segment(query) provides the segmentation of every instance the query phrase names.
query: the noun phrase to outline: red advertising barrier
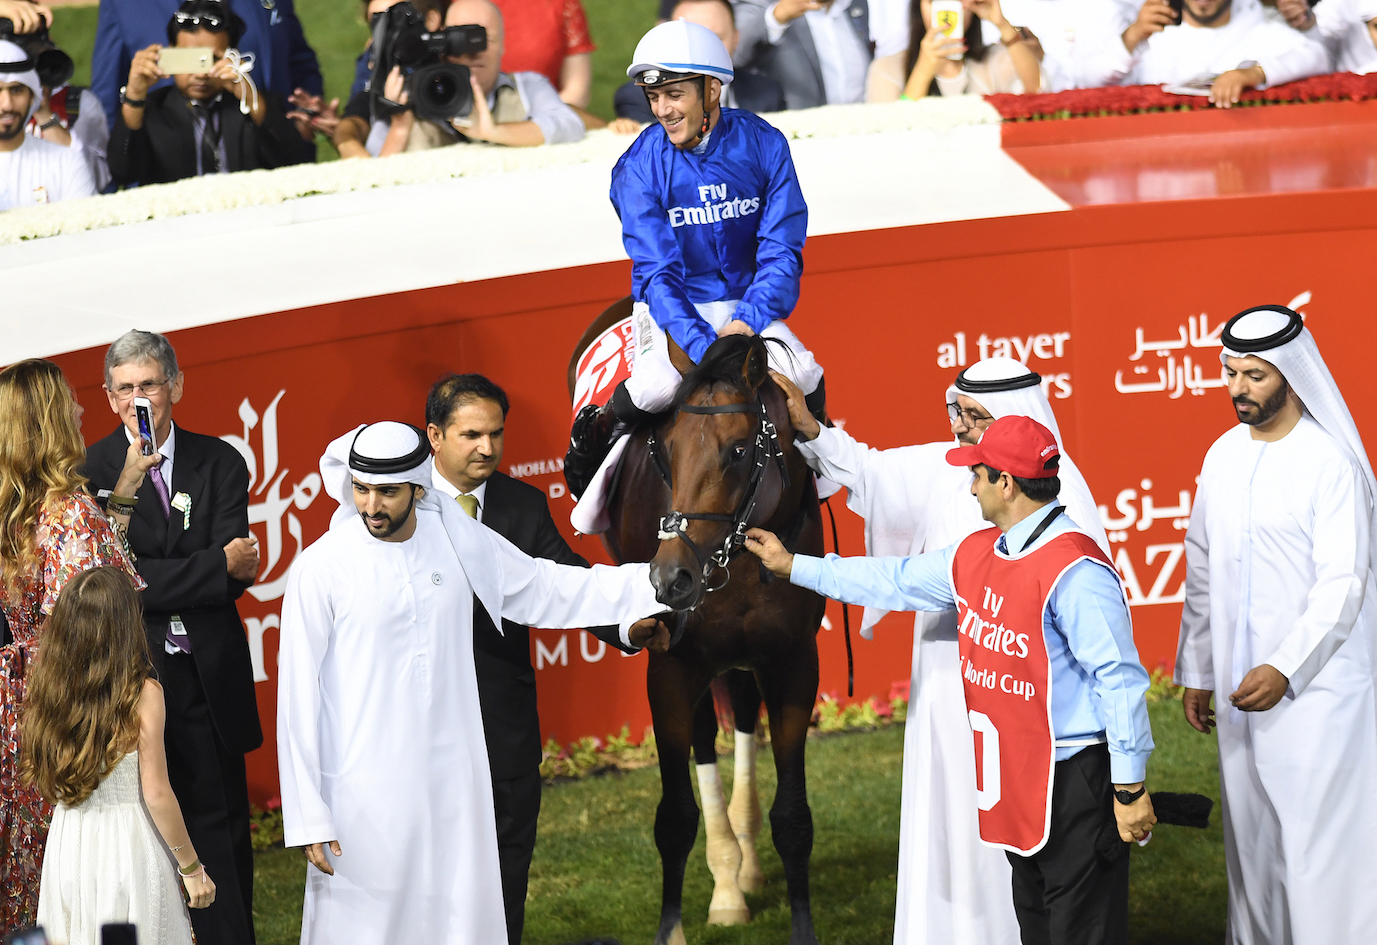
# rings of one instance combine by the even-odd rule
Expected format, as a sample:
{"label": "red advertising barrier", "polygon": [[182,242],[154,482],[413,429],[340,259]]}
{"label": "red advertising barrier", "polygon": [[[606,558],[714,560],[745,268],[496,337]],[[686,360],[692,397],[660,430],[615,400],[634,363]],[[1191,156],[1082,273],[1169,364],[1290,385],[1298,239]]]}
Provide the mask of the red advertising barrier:
{"label": "red advertising barrier", "polygon": [[[1363,432],[1377,437],[1377,409],[1363,382],[1371,270],[1377,239],[1377,190],[1358,190],[1078,208],[1067,212],[838,235],[809,240],[801,303],[790,322],[827,368],[831,413],[854,435],[878,448],[949,438],[943,393],[961,367],[989,355],[1015,356],[1044,375],[1065,439],[1105,511],[1116,563],[1127,584],[1142,659],[1149,669],[1173,663],[1184,575],[1183,537],[1201,461],[1208,445],[1236,421],[1220,378],[1218,329],[1228,317],[1251,304],[1293,302],[1302,308]],[[463,284],[258,317],[178,332],[172,336],[187,375],[186,392],[174,415],[188,429],[224,437],[241,449],[252,475],[250,517],[263,557],[259,580],[240,603],[252,646],[267,744],[250,758],[251,791],[258,802],[276,793],[274,653],[285,573],[297,554],[325,530],[334,503],[321,492],[317,462],[328,440],[360,422],[389,418],[421,423],[427,387],[446,370],[483,372],[505,387],[512,399],[503,469],[545,490],[574,547],[589,559],[606,560],[597,538],[575,538],[566,526],[571,505],[560,472],[569,421],[566,369],[571,347],[592,317],[628,290],[630,264],[620,263]],[[563,740],[649,725],[642,656],[625,658],[578,631],[532,634],[544,736]],[[885,695],[908,674],[912,618],[894,614],[856,647],[856,696]],[[106,433],[100,349],[57,357],[85,406],[88,439]],[[844,693],[846,668],[839,605],[832,604],[820,638],[823,691]],[[861,523],[836,498],[843,554],[862,553]]]}

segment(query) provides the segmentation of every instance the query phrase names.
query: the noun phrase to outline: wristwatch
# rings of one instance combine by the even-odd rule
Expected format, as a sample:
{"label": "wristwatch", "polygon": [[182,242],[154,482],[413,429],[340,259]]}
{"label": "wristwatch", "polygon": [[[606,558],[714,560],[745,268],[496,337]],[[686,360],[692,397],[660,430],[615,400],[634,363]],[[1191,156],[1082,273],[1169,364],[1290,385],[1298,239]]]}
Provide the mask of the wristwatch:
{"label": "wristwatch", "polygon": [[1012,27],[1014,34],[1011,38],[1007,40],[1000,38],[1000,43],[1006,47],[1010,47],[1028,39],[1029,35],[1025,27],[1020,26],[1016,27]]}
{"label": "wristwatch", "polygon": [[53,113],[48,120],[42,123],[37,126],[40,131],[44,131],[57,126],[61,124],[61,118],[55,113]]}
{"label": "wristwatch", "polygon": [[127,85],[120,88],[119,100],[121,104],[137,108],[143,108],[146,104],[146,99],[131,99],[126,95]]}
{"label": "wristwatch", "polygon": [[1140,787],[1137,791],[1115,790],[1115,797],[1119,804],[1127,806],[1132,804],[1137,800],[1142,797],[1146,790],[1145,785]]}

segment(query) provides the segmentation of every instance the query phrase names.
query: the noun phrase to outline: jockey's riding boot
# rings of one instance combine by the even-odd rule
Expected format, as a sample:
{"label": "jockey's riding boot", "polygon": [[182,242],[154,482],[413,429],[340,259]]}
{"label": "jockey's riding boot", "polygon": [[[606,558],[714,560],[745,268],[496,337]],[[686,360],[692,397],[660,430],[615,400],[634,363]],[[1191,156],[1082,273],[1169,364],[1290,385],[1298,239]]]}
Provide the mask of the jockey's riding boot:
{"label": "jockey's riding boot", "polygon": [[628,430],[650,415],[636,407],[623,383],[618,385],[608,403],[601,407],[590,404],[581,409],[575,418],[571,430],[570,446],[565,458],[564,475],[571,494],[577,499],[581,498],[609,453],[616,440]]}
{"label": "jockey's riding boot", "polygon": [[816,388],[812,393],[805,395],[805,405],[813,417],[824,426],[830,427],[834,425],[827,416],[826,407],[825,377],[820,379]]}

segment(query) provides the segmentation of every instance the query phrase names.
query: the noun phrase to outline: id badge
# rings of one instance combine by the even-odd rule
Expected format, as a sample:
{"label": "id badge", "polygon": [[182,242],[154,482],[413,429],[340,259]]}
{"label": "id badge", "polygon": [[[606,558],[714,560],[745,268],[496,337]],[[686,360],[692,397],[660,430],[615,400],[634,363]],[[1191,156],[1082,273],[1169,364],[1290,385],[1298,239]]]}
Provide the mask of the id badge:
{"label": "id badge", "polygon": [[187,636],[187,631],[179,615],[173,615],[170,619],[170,632],[176,636]]}

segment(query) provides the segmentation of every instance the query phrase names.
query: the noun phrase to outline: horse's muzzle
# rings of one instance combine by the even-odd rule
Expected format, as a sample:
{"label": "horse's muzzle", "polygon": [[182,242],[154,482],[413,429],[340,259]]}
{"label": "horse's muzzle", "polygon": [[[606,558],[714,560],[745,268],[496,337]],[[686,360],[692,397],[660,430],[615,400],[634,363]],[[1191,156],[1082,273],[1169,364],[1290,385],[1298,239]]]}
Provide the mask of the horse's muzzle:
{"label": "horse's muzzle", "polygon": [[652,584],[656,591],[657,601],[675,611],[686,611],[695,608],[701,601],[704,594],[704,584],[697,573],[677,562],[662,563],[652,562],[650,574]]}

